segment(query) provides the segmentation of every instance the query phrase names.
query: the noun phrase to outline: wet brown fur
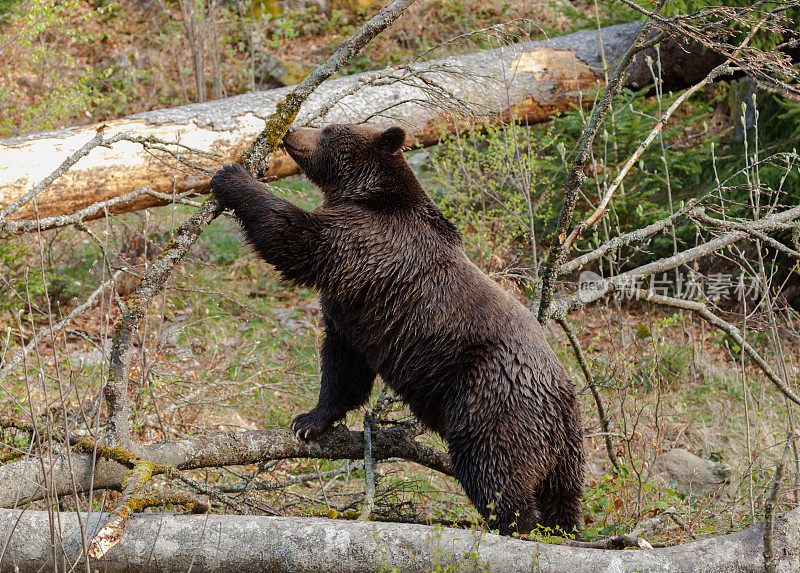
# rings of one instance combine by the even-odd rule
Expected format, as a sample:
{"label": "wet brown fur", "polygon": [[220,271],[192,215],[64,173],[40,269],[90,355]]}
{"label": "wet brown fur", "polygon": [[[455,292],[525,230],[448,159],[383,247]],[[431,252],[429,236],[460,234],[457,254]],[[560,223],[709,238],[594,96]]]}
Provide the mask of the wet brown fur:
{"label": "wet brown fur", "polygon": [[377,373],[409,406],[418,419],[446,439],[456,475],[472,502],[493,527],[504,533],[531,531],[537,524],[580,532],[584,461],[583,430],[575,389],[531,313],[467,259],[458,233],[425,193],[400,152],[406,136],[400,127],[381,131],[363,127],[335,125],[321,130],[301,128],[284,137],[286,149],[324,194],[325,205],[309,213],[273,195],[238,165],[224,167],[212,178],[212,189],[223,206],[234,210],[248,241],[262,257],[291,281],[320,289],[326,334],[321,351],[321,386],[318,406],[294,419],[292,429],[301,439],[312,439],[366,401]]}

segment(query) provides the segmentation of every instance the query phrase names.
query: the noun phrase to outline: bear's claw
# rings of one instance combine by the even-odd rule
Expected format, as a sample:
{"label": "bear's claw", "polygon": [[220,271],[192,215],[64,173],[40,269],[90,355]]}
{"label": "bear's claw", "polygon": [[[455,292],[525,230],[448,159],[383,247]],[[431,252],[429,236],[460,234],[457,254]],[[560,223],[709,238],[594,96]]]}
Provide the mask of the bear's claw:
{"label": "bear's claw", "polygon": [[231,205],[231,198],[237,193],[241,192],[245,187],[253,181],[252,175],[240,164],[224,165],[212,178],[210,184],[213,192],[223,208],[229,208]]}
{"label": "bear's claw", "polygon": [[316,413],[314,411],[296,416],[291,423],[291,430],[294,436],[299,440],[308,441],[315,439],[327,429],[330,424],[325,424]]}

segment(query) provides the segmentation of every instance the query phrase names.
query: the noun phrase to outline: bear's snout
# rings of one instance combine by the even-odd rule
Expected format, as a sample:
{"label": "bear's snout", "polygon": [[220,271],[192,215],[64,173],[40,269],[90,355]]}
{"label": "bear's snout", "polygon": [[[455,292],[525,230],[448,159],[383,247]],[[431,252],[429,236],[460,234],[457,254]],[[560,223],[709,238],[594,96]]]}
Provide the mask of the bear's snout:
{"label": "bear's snout", "polygon": [[317,146],[321,133],[320,129],[301,127],[299,128],[290,128],[282,140],[286,149],[292,156],[308,154]]}

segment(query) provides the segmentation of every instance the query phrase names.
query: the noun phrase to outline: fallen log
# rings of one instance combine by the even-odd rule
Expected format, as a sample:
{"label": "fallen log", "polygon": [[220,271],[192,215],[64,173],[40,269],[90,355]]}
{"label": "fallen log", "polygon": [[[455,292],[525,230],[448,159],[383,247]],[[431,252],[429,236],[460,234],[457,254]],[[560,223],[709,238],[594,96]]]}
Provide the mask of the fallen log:
{"label": "fallen log", "polygon": [[[138,514],[128,521],[122,540],[99,561],[92,561],[90,567],[113,573],[236,571],[243,573],[261,571],[347,572],[460,570],[500,571],[507,573],[538,571],[543,573],[569,571],[660,572],[712,571],[719,573],[763,570],[763,522],[743,531],[661,549],[633,551],[606,551],[524,541],[475,531],[402,524],[308,518],[219,515]],[[62,512],[57,516],[46,512],[2,509],[0,513],[0,539],[5,543],[0,571],[70,570],[82,561],[82,534],[91,539],[104,515]],[[800,571],[800,508],[775,517],[773,544],[777,572]]]}
{"label": "fallen log", "polygon": [[[506,122],[513,118],[537,123],[582,104],[590,106],[593,100],[588,93],[604,81],[603,60],[611,64],[627,49],[641,27],[639,22],[580,32],[543,41],[526,42],[475,53],[328,80],[308,100],[297,121],[301,123],[314,117],[320,123],[370,122],[380,125],[399,123],[405,126],[418,145],[432,145],[446,131],[481,122]],[[39,218],[73,213],[98,202],[105,201],[147,186],[152,191],[110,208],[110,212],[126,212],[169,202],[156,194],[208,190],[208,173],[238,156],[263,127],[264,121],[292,88],[280,88],[215,101],[147,112],[108,122],[0,140],[0,208],[9,205],[58,168],[59,164],[102,130],[106,139],[125,132],[150,141],[143,150],[143,141],[119,141],[108,147],[95,147],[36,198]],[[685,87],[703,76],[716,57],[697,57],[699,49],[685,49],[669,38],[661,49],[665,89]],[[267,176],[279,178],[299,171],[296,164],[281,150],[270,158]],[[642,53],[633,64],[626,84],[635,88],[648,84],[652,75]],[[20,221],[37,217],[31,201],[11,217]],[[155,139],[187,147],[167,146],[173,155],[165,154]],[[104,216],[103,209],[84,218]],[[178,156],[190,158],[190,164],[181,163]]]}
{"label": "fallen log", "polygon": [[[344,425],[337,425],[312,442],[302,442],[293,437],[289,429],[281,428],[222,434],[144,445],[134,445],[134,453],[157,464],[173,466],[179,470],[252,464],[272,459],[301,458],[328,459],[364,459],[364,443],[363,432],[350,431]],[[26,502],[50,496],[64,497],[76,492],[104,489],[122,489],[127,469],[115,462],[103,459],[95,459],[89,455],[70,452],[69,461],[65,455],[33,457],[0,466],[0,507],[15,507]],[[413,433],[401,427],[373,432],[372,440],[372,456],[376,461],[399,457],[449,475],[453,475],[449,459],[445,453],[415,441]]]}

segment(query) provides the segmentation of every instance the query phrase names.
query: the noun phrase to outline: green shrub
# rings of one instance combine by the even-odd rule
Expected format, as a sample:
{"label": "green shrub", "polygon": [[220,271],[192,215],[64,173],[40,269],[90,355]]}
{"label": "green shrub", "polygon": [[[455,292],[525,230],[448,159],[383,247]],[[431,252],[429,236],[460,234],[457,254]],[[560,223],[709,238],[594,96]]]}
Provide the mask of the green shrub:
{"label": "green shrub", "polygon": [[445,137],[432,154],[433,190],[436,201],[445,214],[454,222],[462,233],[469,256],[487,270],[507,269],[512,266],[528,266],[537,262],[537,234],[541,233],[544,223],[556,214],[552,209],[552,187],[542,173],[548,170],[553,160],[549,152],[554,147],[554,138],[551,132],[531,129],[514,123],[506,129],[492,127],[484,131]]}

